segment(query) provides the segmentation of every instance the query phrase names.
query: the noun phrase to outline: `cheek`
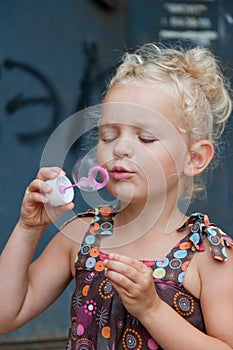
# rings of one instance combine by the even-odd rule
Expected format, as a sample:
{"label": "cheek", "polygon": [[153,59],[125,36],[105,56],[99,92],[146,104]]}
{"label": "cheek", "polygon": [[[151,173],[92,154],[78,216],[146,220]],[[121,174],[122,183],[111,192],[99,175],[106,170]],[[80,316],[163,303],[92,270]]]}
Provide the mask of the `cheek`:
{"label": "cheek", "polygon": [[167,175],[176,175],[181,174],[184,168],[188,154],[186,146],[182,139],[180,138],[175,142],[171,142],[163,145],[163,148],[159,154],[159,159],[161,163],[161,165]]}
{"label": "cheek", "polygon": [[101,158],[102,153],[100,148],[98,145],[97,150],[97,155],[96,153],[97,162],[100,166],[102,163],[102,156]]}
{"label": "cheek", "polygon": [[143,171],[149,192],[153,189],[158,188],[161,192],[164,191],[173,184],[175,184],[182,173],[184,166],[186,157],[185,156],[186,153],[179,149],[176,148],[174,144],[173,149],[160,145],[154,152],[149,155],[149,153],[145,154],[141,159],[141,167]]}
{"label": "cheek", "polygon": [[130,203],[137,194],[135,191],[136,189],[134,184],[133,184],[129,181],[123,181],[115,182],[110,180],[110,181],[107,187],[108,191],[115,197],[119,200],[125,202],[125,204]]}
{"label": "cheek", "polygon": [[166,165],[158,158],[154,157],[152,161],[148,163],[147,169],[148,170],[144,172],[144,190],[147,190],[148,195],[149,194],[154,194],[154,192],[164,192],[166,189]]}
{"label": "cheek", "polygon": [[181,176],[183,169],[183,161],[179,157],[177,158],[173,157],[172,158],[170,154],[167,154],[166,156],[161,159],[160,160],[160,166],[162,170],[160,170],[164,173],[162,174],[167,184],[169,183],[171,184],[177,182],[178,178]]}
{"label": "cheek", "polygon": [[98,144],[97,149],[97,163],[101,166],[102,166],[108,161],[112,158],[110,158],[110,153],[106,148],[105,146],[104,148],[102,144]]}

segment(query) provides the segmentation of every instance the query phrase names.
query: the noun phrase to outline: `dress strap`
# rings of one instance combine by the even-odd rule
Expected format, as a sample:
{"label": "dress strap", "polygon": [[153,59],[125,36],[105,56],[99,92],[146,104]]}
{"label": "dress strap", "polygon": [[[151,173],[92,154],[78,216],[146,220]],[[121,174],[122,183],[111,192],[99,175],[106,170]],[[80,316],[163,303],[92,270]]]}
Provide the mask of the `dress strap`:
{"label": "dress strap", "polygon": [[92,216],[93,218],[84,236],[77,255],[75,263],[76,270],[89,270],[102,271],[104,268],[103,263],[101,258],[100,245],[103,238],[107,236],[112,235],[113,229],[113,224],[115,212],[113,207],[108,206],[101,206],[103,207],[98,207],[79,214],[78,213],[79,217],[85,217]]}
{"label": "dress strap", "polygon": [[233,239],[225,234],[223,231],[214,224],[210,222],[208,216],[200,213],[194,213],[187,220],[182,227],[181,227],[176,231],[181,231],[185,230],[190,225],[190,235],[189,239],[193,244],[196,250],[203,251],[204,249],[204,244],[203,240],[207,237],[210,251],[214,259],[221,261],[227,261],[226,247],[233,247]]}
{"label": "dress strap", "polygon": [[86,234],[91,234],[94,236],[107,236],[112,235],[113,227],[113,222],[116,211],[110,206],[100,206],[102,207],[97,207],[93,209],[90,209],[85,212],[81,213],[78,214],[78,217],[88,217],[92,216],[93,218],[87,231]]}

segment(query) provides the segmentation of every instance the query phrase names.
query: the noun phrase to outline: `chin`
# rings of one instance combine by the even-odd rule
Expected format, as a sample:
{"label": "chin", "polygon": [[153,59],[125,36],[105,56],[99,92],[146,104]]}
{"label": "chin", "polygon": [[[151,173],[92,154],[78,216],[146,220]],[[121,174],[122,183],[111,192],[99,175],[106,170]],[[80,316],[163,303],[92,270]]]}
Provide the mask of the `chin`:
{"label": "chin", "polygon": [[130,202],[132,201],[135,195],[135,191],[134,188],[130,182],[128,181],[123,180],[115,183],[111,186],[110,187],[110,191],[118,200],[129,203]]}
{"label": "chin", "polygon": [[145,203],[146,200],[147,202],[148,196],[145,196],[145,190],[143,193],[141,189],[136,188],[128,181],[121,181],[117,183],[116,183],[112,192],[111,190],[111,193],[120,201],[124,203],[124,206],[127,206],[129,204],[134,204]]}

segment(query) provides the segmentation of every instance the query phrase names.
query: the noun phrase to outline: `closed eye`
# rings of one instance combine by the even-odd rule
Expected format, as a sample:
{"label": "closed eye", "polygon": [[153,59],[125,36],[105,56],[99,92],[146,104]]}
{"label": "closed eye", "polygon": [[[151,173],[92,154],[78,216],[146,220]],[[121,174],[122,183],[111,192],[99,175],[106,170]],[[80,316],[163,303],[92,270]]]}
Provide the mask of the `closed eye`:
{"label": "closed eye", "polygon": [[154,137],[147,137],[139,136],[139,140],[143,143],[152,143],[158,141],[158,139]]}
{"label": "closed eye", "polygon": [[101,141],[106,142],[112,142],[117,139],[118,135],[117,137],[117,134],[113,133],[104,133],[101,135],[100,133],[100,137]]}
{"label": "closed eye", "polygon": [[108,137],[100,139],[104,142],[109,143],[114,141],[114,139],[115,141],[117,137]]}
{"label": "closed eye", "polygon": [[117,128],[113,126],[103,125],[104,126],[100,126],[100,128],[99,137],[101,141],[108,143],[112,142],[118,138],[119,132]]}
{"label": "closed eye", "polygon": [[155,134],[152,133],[148,130],[146,130],[139,128],[137,134],[138,138],[141,142],[146,144],[147,143],[152,143],[156,141],[158,141],[158,139],[155,135]]}
{"label": "closed eye", "polygon": [[159,140],[155,139],[151,139],[140,137],[139,136],[139,140],[144,143],[152,143]]}

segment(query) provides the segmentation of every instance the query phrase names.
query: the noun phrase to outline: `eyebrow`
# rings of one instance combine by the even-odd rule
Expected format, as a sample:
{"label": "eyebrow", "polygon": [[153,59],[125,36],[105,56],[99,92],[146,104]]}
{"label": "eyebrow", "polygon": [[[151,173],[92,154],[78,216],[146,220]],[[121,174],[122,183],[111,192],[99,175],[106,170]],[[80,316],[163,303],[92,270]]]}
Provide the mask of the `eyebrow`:
{"label": "eyebrow", "polygon": [[170,122],[166,122],[162,125],[155,120],[153,123],[149,122],[145,124],[144,122],[139,121],[134,123],[126,122],[119,122],[119,123],[108,121],[104,124],[100,124],[99,129],[99,134],[100,136],[102,131],[103,133],[105,128],[112,131],[117,130],[117,128],[121,125],[127,125],[135,128],[136,129],[142,130],[152,135],[161,139],[163,139],[167,133],[168,130],[181,134],[181,131],[179,127],[175,126]]}
{"label": "eyebrow", "polygon": [[114,123],[108,122],[99,125],[100,129],[106,127],[112,128],[116,128],[120,125],[125,125],[130,126],[141,129],[146,130],[152,130],[157,128],[156,124],[154,123],[145,123],[147,124],[139,122],[135,123],[125,122]]}

